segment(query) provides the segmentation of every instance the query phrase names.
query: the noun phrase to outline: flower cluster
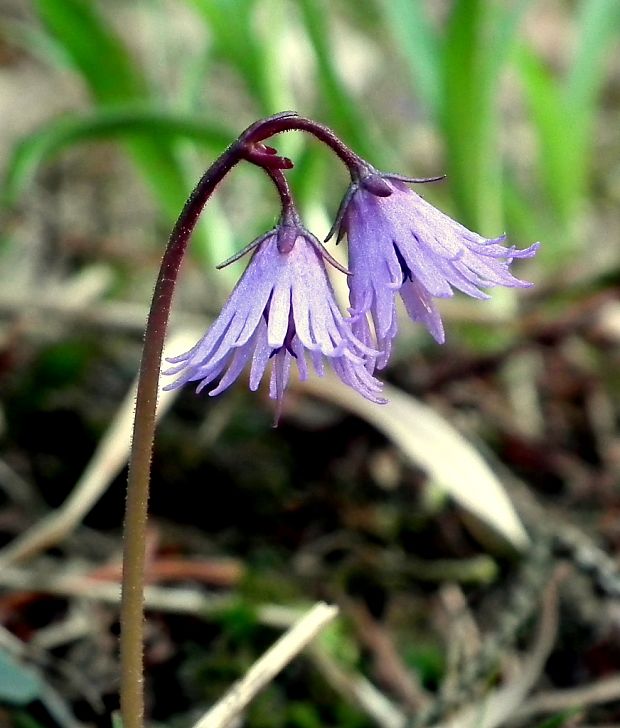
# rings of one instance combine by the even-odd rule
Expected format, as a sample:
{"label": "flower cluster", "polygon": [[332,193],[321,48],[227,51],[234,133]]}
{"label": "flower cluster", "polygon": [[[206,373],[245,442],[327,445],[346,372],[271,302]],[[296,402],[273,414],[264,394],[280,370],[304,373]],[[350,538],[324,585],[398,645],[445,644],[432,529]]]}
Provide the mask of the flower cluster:
{"label": "flower cluster", "polygon": [[300,221],[281,170],[267,169],[282,199],[282,215],[276,227],[249,245],[243,252],[253,251],[252,260],[214,323],[192,350],[168,360],[173,366],[165,373],[179,377],[165,388],[170,390],[189,382],[198,382],[198,391],[208,387],[211,397],[222,392],[249,366],[249,387],[256,391],[269,366],[269,395],[281,405],[293,361],[302,380],[308,376],[309,364],[322,377],[326,361],[341,380],[372,402],[383,403],[382,384],[373,374],[386,366],[398,328],[397,294],[411,319],[422,324],[440,344],[445,340],[444,327],[434,299],[452,297],[455,289],[480,300],[489,297],[485,290],[496,286],[527,287],[531,284],[513,276],[509,269],[513,259],[533,257],[539,243],[522,250],[505,245],[505,236],[489,240],[469,230],[429,204],[409,187],[409,183],[427,181],[380,173],[340,144],[336,150],[348,165],[353,178],[331,231],[348,240],[348,278],[350,306],[347,317],[340,311],[326,271],[326,261],[343,270]]}
{"label": "flower cluster", "polygon": [[370,374],[365,365],[367,358],[378,354],[354,335],[350,320],[345,319],[339,309],[324,264],[325,251],[317,240],[299,224],[281,224],[256,242],[256,251],[248,267],[215,321],[202,339],[190,351],[168,360],[175,366],[166,373],[181,375],[168,390],[190,381],[199,381],[198,392],[220,378],[217,386],[209,392],[213,396],[219,394],[235,381],[247,364],[251,362],[249,382],[251,391],[257,389],[268,365],[271,360],[270,397],[281,402],[289,378],[291,363],[295,360],[301,380],[308,376],[307,353],[314,369],[321,377],[324,372],[324,359],[328,360],[340,379],[370,400],[379,403],[386,402],[381,396],[381,383]]}

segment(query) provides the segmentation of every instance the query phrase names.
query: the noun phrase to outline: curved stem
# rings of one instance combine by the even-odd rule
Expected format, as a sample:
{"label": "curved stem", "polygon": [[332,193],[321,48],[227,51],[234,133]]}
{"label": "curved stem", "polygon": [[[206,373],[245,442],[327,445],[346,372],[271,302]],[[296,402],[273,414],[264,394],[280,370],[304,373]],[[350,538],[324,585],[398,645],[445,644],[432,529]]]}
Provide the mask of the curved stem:
{"label": "curved stem", "polygon": [[291,116],[294,112],[286,112],[256,123],[245,130],[235,142],[224,151],[203,176],[187,201],[171,233],[162,261],[147,321],[137,389],[135,418],[129,468],[124,528],[123,571],[120,621],[121,625],[120,651],[121,673],[121,714],[124,728],[142,728],[144,712],[143,681],[143,602],[145,546],[149,484],[159,377],[163,348],[177,275],[193,231],[203,208],[219,182],[242,158],[267,168],[288,168],[293,165],[289,160],[277,156],[276,151],[251,139],[260,124]]}
{"label": "curved stem", "polygon": [[[129,466],[124,529],[120,654],[121,662],[121,712],[123,728],[142,728],[144,719],[143,672],[143,603],[145,544],[150,473],[159,377],[163,348],[177,276],[192,233],[205,204],[223,177],[242,159],[282,176],[280,170],[292,167],[290,160],[278,156],[276,150],[260,143],[278,132],[296,129],[309,132],[332,148],[354,175],[364,163],[326,127],[298,116],[295,112],[284,112],[257,122],[246,129],[232,145],[227,148],[202,177],[186,203],[171,233],[162,261],[147,321],[138,381],[134,427]],[[277,185],[281,195],[288,191],[283,176]]]}
{"label": "curved stem", "polygon": [[328,127],[315,121],[290,112],[286,112],[257,123],[248,130],[248,141],[258,142],[280,133],[293,130],[302,131],[310,134],[331,148],[334,152],[348,168],[354,180],[359,176],[360,168],[366,168],[370,166],[363,159],[352,150]]}
{"label": "curved stem", "polygon": [[121,711],[123,728],[142,728],[144,711],[143,696],[143,601],[145,542],[148,494],[158,386],[162,352],[177,275],[191,235],[204,205],[221,179],[242,158],[238,141],[229,147],[203,176],[187,201],[171,234],[161,265],[146,326],[143,351],[139,374],[134,427],[129,467],[124,528],[120,653],[121,665]]}
{"label": "curved stem", "polygon": [[267,169],[266,171],[277,190],[280,199],[282,210],[282,214],[285,216],[291,212],[296,213],[293,199],[290,187],[282,171],[278,169]]}

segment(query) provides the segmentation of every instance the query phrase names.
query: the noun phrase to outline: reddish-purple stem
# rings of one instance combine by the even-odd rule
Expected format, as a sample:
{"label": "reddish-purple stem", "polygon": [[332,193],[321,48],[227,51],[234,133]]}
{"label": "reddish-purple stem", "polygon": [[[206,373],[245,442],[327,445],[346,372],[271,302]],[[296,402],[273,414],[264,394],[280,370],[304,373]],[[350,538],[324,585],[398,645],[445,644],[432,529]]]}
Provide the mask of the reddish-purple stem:
{"label": "reddish-purple stem", "polygon": [[[310,133],[333,150],[355,176],[364,162],[347,147],[325,126],[299,116],[294,112],[285,112],[257,122],[246,129],[240,136],[213,164],[202,177],[186,203],[171,233],[162,261],[145,330],[144,345],[139,373],[132,447],[130,457],[125,516],[121,613],[121,712],[123,728],[143,728],[144,712],[143,677],[143,607],[145,540],[150,472],[161,359],[177,276],[193,231],[204,206],[220,181],[240,161],[244,159],[269,171],[292,168],[292,161],[277,155],[273,148],[262,144],[263,140],[281,132],[295,129]],[[289,194],[281,173],[277,170],[273,176],[281,195]]]}

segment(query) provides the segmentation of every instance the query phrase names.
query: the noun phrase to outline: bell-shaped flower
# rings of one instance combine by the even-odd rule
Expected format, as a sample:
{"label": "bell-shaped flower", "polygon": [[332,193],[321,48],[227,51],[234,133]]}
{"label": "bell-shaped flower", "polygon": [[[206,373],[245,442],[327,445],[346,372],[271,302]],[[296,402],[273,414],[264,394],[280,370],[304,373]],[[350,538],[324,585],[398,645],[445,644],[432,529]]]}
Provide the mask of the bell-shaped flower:
{"label": "bell-shaped flower", "polygon": [[324,258],[340,267],[323,248],[317,239],[295,221],[284,222],[249,245],[240,255],[255,247],[251,261],[217,318],[200,341],[190,351],[167,360],[174,366],[164,373],[179,377],[164,389],[174,389],[188,382],[198,382],[197,392],[211,386],[210,396],[218,395],[231,385],[249,364],[249,388],[257,390],[267,368],[271,364],[269,396],[281,403],[289,379],[291,364],[295,361],[301,380],[307,379],[310,362],[319,376],[324,375],[324,360],[328,361],[339,378],[369,400],[379,403],[386,402],[381,395],[382,384],[369,371],[365,361],[377,353],[353,335],[350,319],[344,318],[338,307],[325,267]]}
{"label": "bell-shaped flower", "polygon": [[407,312],[412,320],[422,323],[439,343],[445,342],[443,324],[434,299],[451,297],[455,288],[474,298],[486,299],[490,296],[483,290],[497,286],[528,287],[532,284],[512,276],[510,265],[514,258],[531,258],[539,247],[538,242],[523,250],[505,246],[505,235],[495,239],[487,239],[471,231],[435,208],[407,186],[405,178],[377,173],[368,175],[352,185],[343,202],[333,230],[337,228],[339,240],[346,232],[349,249],[349,268],[352,274],[348,279],[354,333],[368,346],[376,345],[381,352],[376,361],[377,368],[384,368],[389,357],[391,342],[397,332],[396,293],[400,294]]}

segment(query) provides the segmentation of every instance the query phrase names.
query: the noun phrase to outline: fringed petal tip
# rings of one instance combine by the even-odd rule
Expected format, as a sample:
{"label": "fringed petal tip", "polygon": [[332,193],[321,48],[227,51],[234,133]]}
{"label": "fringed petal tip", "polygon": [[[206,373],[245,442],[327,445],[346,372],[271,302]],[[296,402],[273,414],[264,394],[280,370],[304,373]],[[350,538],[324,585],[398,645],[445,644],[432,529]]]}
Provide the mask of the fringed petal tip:
{"label": "fringed petal tip", "polygon": [[171,357],[166,357],[165,360],[167,363],[174,364],[180,363],[186,361],[191,355],[193,350],[190,350],[182,354]]}
{"label": "fringed petal tip", "polygon": [[174,382],[166,384],[162,387],[162,391],[167,392],[176,390],[183,386],[186,382],[185,378],[180,378]]}
{"label": "fringed petal tip", "polygon": [[[162,388],[166,391],[176,390],[189,381],[199,382],[196,391],[215,396],[227,389],[250,363],[249,387],[255,391],[269,369],[269,397],[277,402],[274,427],[280,418],[291,365],[294,361],[301,380],[306,380],[311,361],[317,374],[323,376],[325,360],[342,382],[370,401],[384,405],[389,403],[373,373],[387,365],[393,340],[397,333],[396,294],[401,296],[410,318],[425,327],[439,345],[445,342],[444,328],[434,299],[453,297],[455,289],[480,300],[490,298],[482,289],[499,286],[528,288],[534,284],[511,275],[510,266],[513,260],[533,258],[540,246],[539,241],[521,250],[506,243],[506,235],[488,239],[472,232],[431,206],[405,185],[414,181],[394,174],[375,177],[352,183],[343,198],[329,235],[348,236],[350,270],[333,258],[313,235],[303,228],[297,218],[283,243],[279,232],[284,222],[246,247],[241,253],[255,251],[247,269],[219,316],[204,337],[188,352],[165,359],[171,365],[163,374],[179,378]],[[342,317],[324,266],[327,262],[348,276],[350,299],[349,318]]]}
{"label": "fringed petal tip", "polygon": [[528,259],[534,257],[539,249],[541,244],[540,242],[535,242],[526,248],[521,250],[518,250],[514,253],[512,255],[513,258],[524,259]]}
{"label": "fringed petal tip", "polygon": [[440,345],[444,345],[446,340],[444,328],[443,323],[439,317],[438,321],[421,322],[437,344]]}
{"label": "fringed petal tip", "polygon": [[389,348],[385,342],[397,334],[388,324],[395,319],[396,293],[400,294],[411,319],[422,324],[439,344],[446,342],[440,316],[433,303],[436,299],[449,298],[458,290],[474,298],[484,300],[491,297],[483,289],[501,286],[526,288],[533,285],[512,275],[509,268],[513,260],[533,258],[541,244],[537,242],[521,250],[508,244],[506,234],[491,238],[485,238],[463,226],[435,208],[406,186],[395,176],[382,175],[393,187],[395,194],[383,197],[369,196],[365,188],[355,190],[346,210],[342,225],[346,228],[349,247],[349,265],[354,275],[348,280],[352,303],[350,312],[354,326],[360,325],[364,315],[369,315],[373,323],[372,341],[366,342],[386,351],[372,362],[376,369],[382,368],[387,362]]}
{"label": "fringed petal tip", "polygon": [[509,265],[514,259],[529,259],[535,256],[540,247],[540,243],[536,242],[524,249],[520,249],[513,245],[503,250],[501,257],[505,258]]}
{"label": "fringed petal tip", "polygon": [[166,369],[161,372],[163,376],[173,376],[177,374],[187,367],[187,362],[182,361],[177,363],[173,366]]}

